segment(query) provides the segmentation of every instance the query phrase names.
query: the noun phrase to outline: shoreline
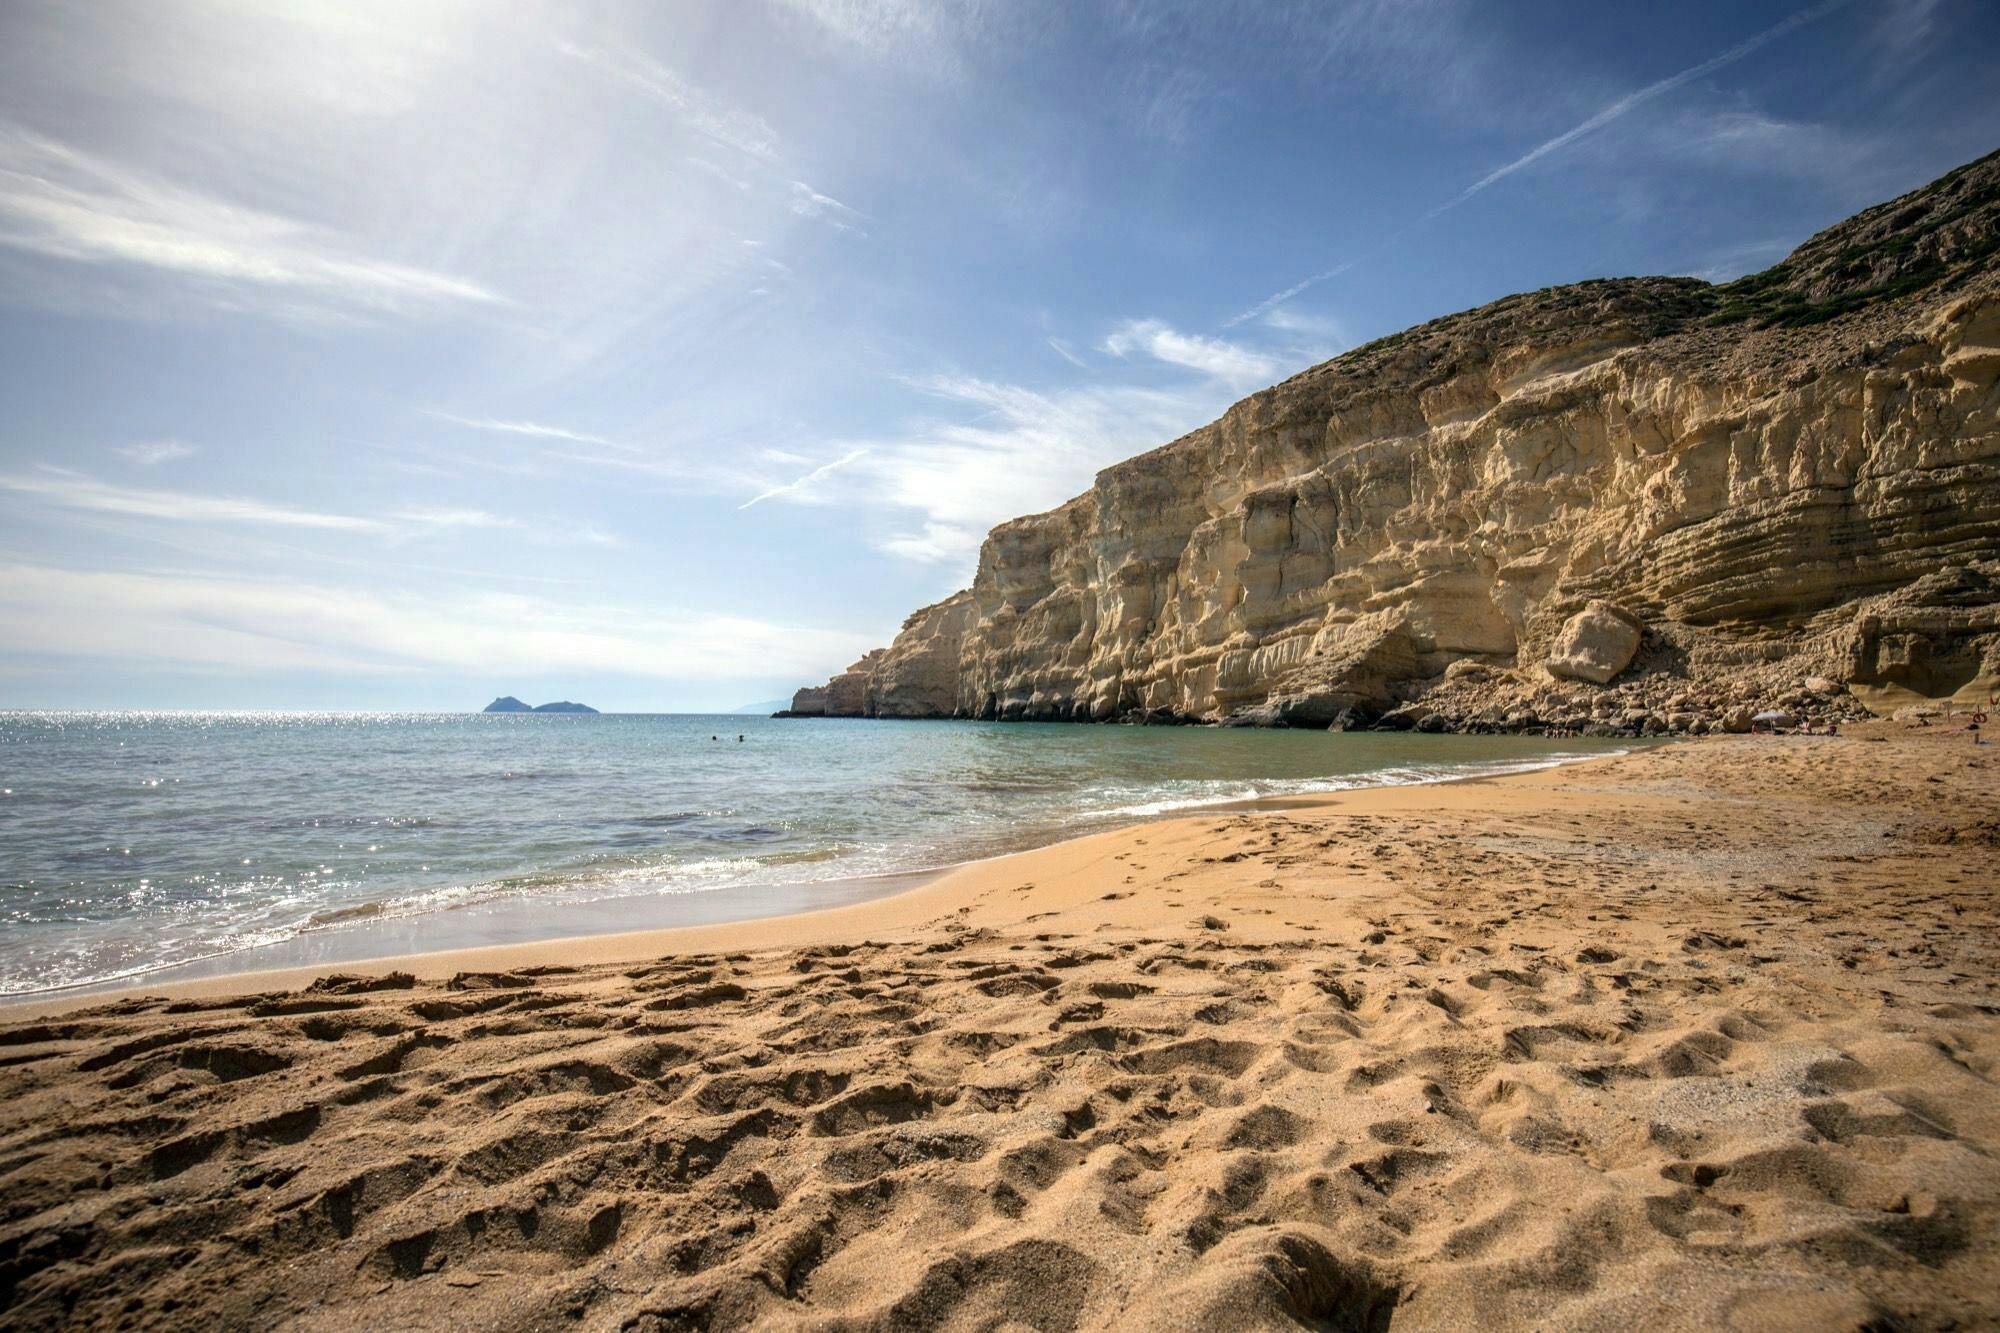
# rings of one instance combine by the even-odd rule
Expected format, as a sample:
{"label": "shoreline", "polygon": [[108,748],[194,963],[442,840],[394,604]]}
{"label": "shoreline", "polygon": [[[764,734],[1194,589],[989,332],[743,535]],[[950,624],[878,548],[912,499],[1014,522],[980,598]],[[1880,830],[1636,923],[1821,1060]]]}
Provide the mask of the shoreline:
{"label": "shoreline", "polygon": [[[233,993],[232,986],[303,984],[330,971],[374,975],[426,965],[461,970],[506,967],[505,959],[522,958],[512,966],[533,966],[549,951],[581,951],[601,961],[628,961],[605,954],[604,946],[622,939],[643,950],[687,932],[744,929],[891,900],[963,871],[1102,835],[1218,811],[1249,811],[1303,808],[1349,793],[1402,790],[1525,776],[1607,759],[1666,742],[1666,738],[1646,738],[1626,748],[1505,764],[1501,771],[1365,783],[1319,791],[1189,803],[1012,850],[924,867],[767,886],[790,894],[836,895],[845,901],[689,924],[587,932],[489,944],[457,945],[207,971],[208,967],[245,954],[302,950],[311,940],[336,938],[343,930],[365,930],[407,921],[414,928],[448,915],[444,911],[302,928],[287,940],[166,964],[122,976],[0,996],[0,1021],[56,1015],[83,1005],[153,994],[179,998]],[[645,898],[556,905],[559,911],[598,910]],[[484,903],[473,909],[496,913],[525,911],[527,903]],[[878,892],[856,891],[886,881],[910,881],[906,886]],[[451,966],[463,956],[465,967]]]}
{"label": "shoreline", "polygon": [[13,1209],[0,1227],[12,1285],[0,1309],[18,1327],[986,1327],[1337,1326],[1778,1328],[1983,1326],[2000,1286],[2000,749],[1876,723],[1835,737],[1718,738],[1500,777],[1360,790],[1135,824],[964,867],[893,898],[755,922],[212,979],[171,996],[72,997],[53,1017],[0,1011],[0,1139]]}

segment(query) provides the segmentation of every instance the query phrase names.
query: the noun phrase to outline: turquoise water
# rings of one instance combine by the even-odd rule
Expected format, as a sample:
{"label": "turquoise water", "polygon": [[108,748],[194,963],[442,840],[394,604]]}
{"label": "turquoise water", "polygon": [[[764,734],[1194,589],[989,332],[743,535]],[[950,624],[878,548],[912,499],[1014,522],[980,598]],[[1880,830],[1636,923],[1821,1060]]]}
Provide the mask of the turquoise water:
{"label": "turquoise water", "polygon": [[874,879],[1046,843],[1075,833],[1221,801],[1511,770],[1616,748],[1616,743],[1568,740],[1054,725],[653,716],[61,713],[0,712],[0,995],[127,979],[168,969],[217,971],[766,915],[887,892],[898,881]]}

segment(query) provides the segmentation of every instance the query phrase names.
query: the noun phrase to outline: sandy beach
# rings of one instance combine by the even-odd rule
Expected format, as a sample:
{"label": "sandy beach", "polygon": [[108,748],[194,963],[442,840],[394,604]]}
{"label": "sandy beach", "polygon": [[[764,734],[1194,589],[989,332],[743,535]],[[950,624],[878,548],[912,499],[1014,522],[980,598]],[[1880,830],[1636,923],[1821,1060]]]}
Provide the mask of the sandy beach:
{"label": "sandy beach", "polygon": [[1875,724],[1836,738],[1716,738],[1501,779],[1349,793],[1146,824],[962,868],[901,896],[789,918],[399,959],[344,970],[225,978],[119,998],[81,997],[0,1011],[0,1318],[10,1326],[651,1328],[1550,1327],[1914,1328],[1990,1326],[2000,1298],[2000,915],[2000,751],[1960,735]]}

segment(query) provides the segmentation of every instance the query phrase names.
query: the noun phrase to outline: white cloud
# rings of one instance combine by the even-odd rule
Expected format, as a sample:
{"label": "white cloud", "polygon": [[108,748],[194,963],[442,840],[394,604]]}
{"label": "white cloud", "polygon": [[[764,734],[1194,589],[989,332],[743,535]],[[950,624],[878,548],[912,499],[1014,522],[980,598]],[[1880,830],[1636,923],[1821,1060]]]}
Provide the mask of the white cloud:
{"label": "white cloud", "polygon": [[1047,340],[1049,346],[1061,357],[1072,365],[1080,369],[1089,369],[1088,363],[1065,341],[1051,336]]}
{"label": "white cloud", "polygon": [[361,672],[445,668],[502,675],[586,671],[686,680],[821,676],[872,646],[866,636],[750,619],[461,590],[411,596],[375,588],[183,573],[120,573],[15,564],[0,567],[0,636],[14,656],[89,657],[194,668],[222,666],[236,673],[303,668]]}
{"label": "white cloud", "polygon": [[39,474],[0,475],[0,492],[30,497],[62,509],[211,527],[252,526],[367,533],[388,539],[478,531],[520,531],[533,544],[546,546],[619,545],[617,535],[591,524],[573,525],[557,520],[532,522],[474,507],[407,505],[378,518],[306,510],[249,498],[199,494],[182,491],[114,486],[65,470],[46,468]]}
{"label": "white cloud", "polygon": [[917,532],[894,535],[881,540],[878,544],[883,551],[918,563],[966,562],[975,556],[983,540],[984,533],[965,527],[926,521]]}
{"label": "white cloud", "polygon": [[517,529],[524,526],[519,520],[477,509],[440,507],[417,507],[398,511],[391,516],[394,520],[423,527],[447,529]]}
{"label": "white cloud", "polygon": [[226,201],[117,164],[12,125],[0,125],[0,246],[87,265],[130,265],[206,285],[235,305],[256,292],[275,294],[267,308],[277,313],[430,315],[458,307],[506,305],[502,296],[469,279],[361,254],[326,229]]}
{"label": "white cloud", "polygon": [[[687,164],[712,176],[730,185],[739,191],[748,191],[753,188],[751,181],[704,157],[691,156],[684,160]],[[762,244],[758,242],[745,241],[745,245]]]}
{"label": "white cloud", "polygon": [[424,409],[422,414],[442,421],[472,429],[538,438],[562,440],[576,443],[620,447],[604,437],[557,426],[522,420],[505,420],[490,418],[470,418],[440,411]]}
{"label": "white cloud", "polygon": [[1620,139],[1603,141],[1595,147],[1598,160],[1608,163],[1629,158],[1636,152],[1684,172],[1689,167],[1719,170],[1760,179],[1792,179],[1816,183],[1857,204],[1895,194],[1906,184],[1907,163],[1894,151],[1893,138],[1872,131],[1777,117],[1745,104],[1691,107]]}
{"label": "white cloud", "polygon": [[587,47],[565,42],[557,46],[563,55],[584,62],[673,111],[685,126],[701,136],[753,158],[768,161],[777,157],[780,142],[775,131],[759,117],[732,106],[698,88],[660,62],[634,47]]}
{"label": "white cloud", "polygon": [[960,47],[982,16],[981,0],[779,0],[785,8],[811,21],[823,32],[873,58],[894,58],[902,68],[918,68],[940,76],[956,73],[961,67]]}
{"label": "white cloud", "polygon": [[1272,358],[1231,342],[1183,333],[1158,320],[1128,320],[1104,340],[1106,350],[1122,358],[1140,352],[1164,363],[1194,370],[1235,385],[1266,384],[1276,376],[1277,364]]}
{"label": "white cloud", "polygon": [[[1251,307],[1224,321],[1224,328],[1231,328],[1248,321],[1260,318],[1309,289],[1351,270],[1361,262],[1358,258],[1347,260],[1310,275],[1286,288],[1272,294]],[[1399,230],[1378,244],[1379,249],[1403,233]]]}
{"label": "white cloud", "polygon": [[795,216],[825,221],[842,230],[856,231],[862,215],[844,203],[818,191],[803,181],[790,182],[791,210]]}
{"label": "white cloud", "polygon": [[1093,384],[1049,392],[957,374],[905,381],[939,405],[938,411],[913,417],[892,433],[838,443],[843,456],[794,483],[767,489],[751,502],[838,503],[860,512],[871,543],[883,552],[915,562],[958,566],[967,577],[986,532],[1005,520],[1046,510],[1089,488],[1101,468],[1162,444],[1220,415],[1241,389],[1230,377],[1273,378],[1281,362],[1248,349],[1182,335],[1154,322],[1129,325],[1126,347],[1185,371],[1170,385]]}
{"label": "white cloud", "polygon": [[1686,274],[1713,283],[1723,283],[1767,267],[1794,248],[1794,240],[1774,238],[1722,248],[1704,255],[1699,263],[1686,269]]}
{"label": "white cloud", "polygon": [[1263,326],[1278,333],[1344,343],[1348,340],[1342,326],[1334,318],[1281,306],[1267,311],[1260,321]]}
{"label": "white cloud", "polygon": [[0,475],[0,491],[31,496],[62,508],[182,522],[259,525],[349,531],[384,531],[387,525],[375,519],[299,509],[246,498],[204,495],[178,491],[121,487],[99,482],[71,472],[50,469],[38,475]]}
{"label": "white cloud", "polygon": [[115,452],[129,461],[140,466],[150,467],[190,457],[197,451],[193,447],[179,440],[165,440],[142,442],[114,448]]}
{"label": "white cloud", "polygon": [[801,500],[811,499],[813,484],[864,457],[869,451],[865,448],[857,448],[840,457],[820,466],[791,482],[765,490],[738,506],[739,510],[745,510],[766,500],[789,496]]}
{"label": "white cloud", "polygon": [[839,498],[872,511],[878,549],[915,561],[960,565],[969,577],[973,555],[989,529],[1002,521],[1052,508],[1089,487],[1100,468],[1165,442],[1214,417],[1230,402],[1231,389],[1210,377],[1171,388],[1101,385],[1044,393],[1020,386],[960,376],[941,376],[915,385],[940,402],[945,413],[908,422],[896,436],[868,441],[869,455],[844,473],[845,491]]}
{"label": "white cloud", "polygon": [[506,450],[474,453],[421,442],[373,443],[367,446],[389,456],[384,466],[418,475],[458,478],[470,473],[494,473],[533,478],[572,477],[586,472],[600,474],[599,479],[626,486],[636,481],[671,487],[675,492],[728,495],[768,485],[768,475],[737,464],[727,439],[685,457],[656,448],[588,437],[579,443],[574,432],[555,434],[555,427],[523,431],[506,428],[537,425],[529,422],[496,423],[483,427],[469,420],[467,424],[519,437],[520,446]]}

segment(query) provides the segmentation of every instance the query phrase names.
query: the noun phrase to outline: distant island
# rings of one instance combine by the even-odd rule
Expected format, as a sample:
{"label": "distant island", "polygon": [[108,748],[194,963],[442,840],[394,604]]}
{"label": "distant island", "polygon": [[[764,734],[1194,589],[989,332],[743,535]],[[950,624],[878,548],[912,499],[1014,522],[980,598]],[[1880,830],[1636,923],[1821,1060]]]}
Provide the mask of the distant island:
{"label": "distant island", "polygon": [[599,710],[583,704],[569,701],[558,701],[532,707],[514,696],[500,696],[481,711],[488,713],[552,713],[597,715]]}

